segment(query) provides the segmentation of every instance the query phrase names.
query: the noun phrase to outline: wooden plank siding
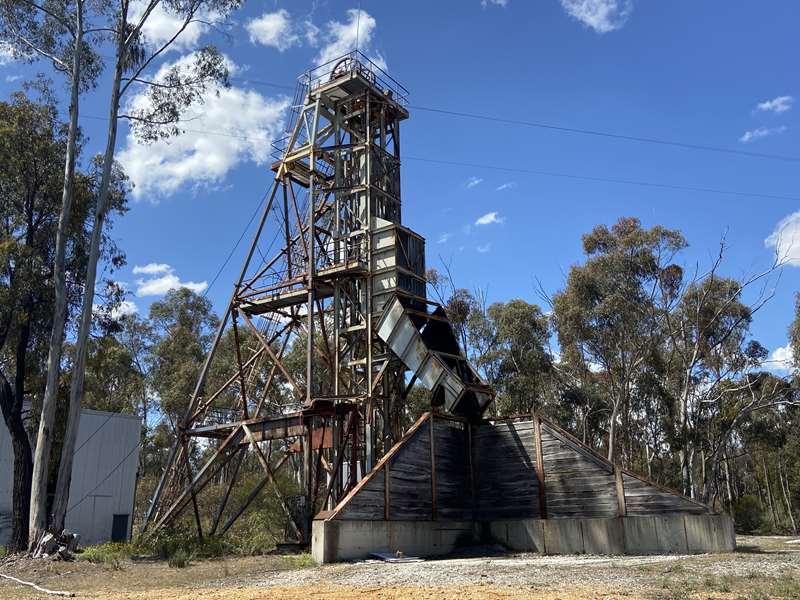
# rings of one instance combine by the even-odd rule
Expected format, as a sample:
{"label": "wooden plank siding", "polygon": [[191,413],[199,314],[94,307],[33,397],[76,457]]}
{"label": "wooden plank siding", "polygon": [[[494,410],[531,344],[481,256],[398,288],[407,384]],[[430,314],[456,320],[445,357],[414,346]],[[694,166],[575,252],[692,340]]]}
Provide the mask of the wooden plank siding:
{"label": "wooden plank siding", "polygon": [[390,520],[431,520],[433,510],[432,499],[430,440],[430,419],[421,424],[415,433],[394,455],[389,462],[389,481],[390,497],[389,516]]}
{"label": "wooden plank siding", "polygon": [[572,440],[547,423],[541,423],[543,462],[547,510],[549,518],[588,517],[614,517],[618,515],[619,509],[616,480],[613,467],[609,462],[600,459],[586,448]]}
{"label": "wooden plank siding", "polygon": [[436,517],[440,520],[469,520],[473,518],[470,476],[470,458],[468,454],[469,443],[467,429],[468,425],[455,421],[437,418],[434,421],[434,434],[436,486]]}
{"label": "wooden plank siding", "polygon": [[657,486],[631,474],[623,472],[622,476],[625,493],[627,515],[632,516],[651,516],[661,514],[705,514],[710,512],[708,507],[676,493]]}
{"label": "wooden plank siding", "polygon": [[342,510],[341,510],[336,518],[344,520],[383,520],[385,517],[385,469],[381,468],[370,479],[350,500]]}
{"label": "wooden plank siding", "polygon": [[539,493],[536,469],[536,454],[533,421],[509,421],[483,425],[473,428],[472,435],[473,463],[474,467],[477,519],[484,520],[515,518],[539,518]]}
{"label": "wooden plank siding", "polygon": [[616,466],[556,425],[534,416],[471,425],[451,417],[425,415],[419,419],[404,437],[326,518],[349,520],[430,520],[452,521],[545,518],[588,518],[669,514],[700,514],[712,512],[708,507]]}

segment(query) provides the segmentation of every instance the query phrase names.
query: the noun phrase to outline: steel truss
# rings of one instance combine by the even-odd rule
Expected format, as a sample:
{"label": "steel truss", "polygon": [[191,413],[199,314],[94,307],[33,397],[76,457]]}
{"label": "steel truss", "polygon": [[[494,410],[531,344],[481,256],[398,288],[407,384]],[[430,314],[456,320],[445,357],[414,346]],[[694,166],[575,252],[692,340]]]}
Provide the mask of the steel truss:
{"label": "steel truss", "polygon": [[[274,181],[235,288],[197,382],[141,529],[154,532],[170,524],[191,505],[198,535],[225,533],[269,483],[289,518],[290,538],[307,544],[313,515],[336,504],[402,435],[407,368],[376,334],[375,327],[385,305],[397,294],[422,311],[426,307],[422,239],[401,226],[399,123],[407,117],[405,90],[358,51],[306,73],[299,84],[286,138],[277,144]],[[245,453],[253,452],[264,474],[239,506],[228,506]],[[225,468],[227,486],[212,517],[201,517],[198,498]],[[300,503],[280,489],[279,474],[285,471],[301,484]],[[400,265],[388,261],[383,242],[390,235],[401,250]],[[304,345],[305,369],[292,368],[287,358]],[[223,385],[209,394],[209,372],[227,372]],[[191,457],[201,449],[207,458],[200,465]],[[232,341],[233,353],[222,351]]]}

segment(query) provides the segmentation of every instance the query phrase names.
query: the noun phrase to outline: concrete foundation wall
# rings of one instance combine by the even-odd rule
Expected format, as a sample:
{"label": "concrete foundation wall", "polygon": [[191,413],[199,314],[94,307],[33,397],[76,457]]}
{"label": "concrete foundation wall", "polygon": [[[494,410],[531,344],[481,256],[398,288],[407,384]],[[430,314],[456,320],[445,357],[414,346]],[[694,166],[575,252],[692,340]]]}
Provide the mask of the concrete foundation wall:
{"label": "concrete foundation wall", "polygon": [[448,554],[460,546],[491,542],[499,543],[514,551],[550,554],[626,554],[633,555],[731,552],[735,549],[735,536],[732,519],[726,515],[660,515],[662,516],[586,519],[522,519],[485,522],[391,521],[315,521],[313,526],[312,555],[319,564],[368,557],[371,552],[394,552],[399,550],[407,555],[430,556]]}

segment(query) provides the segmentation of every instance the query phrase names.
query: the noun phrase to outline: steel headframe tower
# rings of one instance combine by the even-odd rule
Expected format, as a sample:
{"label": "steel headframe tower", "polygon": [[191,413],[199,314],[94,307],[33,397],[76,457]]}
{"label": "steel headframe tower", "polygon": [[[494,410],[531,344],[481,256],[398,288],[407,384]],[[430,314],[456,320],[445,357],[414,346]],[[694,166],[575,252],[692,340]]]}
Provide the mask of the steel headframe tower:
{"label": "steel headframe tower", "polygon": [[[332,508],[402,435],[405,396],[415,381],[434,391],[434,401],[450,411],[480,415],[492,396],[463,358],[442,308],[426,300],[424,239],[401,225],[400,174],[400,122],[408,118],[406,90],[357,50],[301,76],[285,138],[276,144],[275,178],[245,264],[185,414],[142,527],[154,531],[175,519],[191,502],[198,534],[225,532],[270,482],[290,520],[290,536],[307,543],[312,515],[319,509]],[[247,448],[251,448],[265,474],[238,508],[226,506]],[[228,482],[214,515],[203,523],[196,499],[225,467]],[[285,495],[278,484],[278,471],[286,466],[303,491],[294,497]],[[207,461],[194,470],[190,457],[196,447],[213,448]],[[227,372],[214,392],[208,394],[209,372]],[[304,355],[305,369],[288,363],[289,355]]]}

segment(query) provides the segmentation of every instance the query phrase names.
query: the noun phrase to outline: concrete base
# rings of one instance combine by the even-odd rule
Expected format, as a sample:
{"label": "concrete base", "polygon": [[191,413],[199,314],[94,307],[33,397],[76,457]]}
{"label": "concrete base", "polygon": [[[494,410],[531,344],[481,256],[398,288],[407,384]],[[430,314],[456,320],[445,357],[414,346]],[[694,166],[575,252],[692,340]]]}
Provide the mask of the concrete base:
{"label": "concrete base", "polygon": [[314,520],[312,532],[312,555],[315,561],[320,564],[355,559],[367,558],[371,552],[395,552],[399,550],[407,555],[424,556],[433,556],[451,553],[458,547],[474,544],[476,524],[472,522],[396,521]]}
{"label": "concrete base", "polygon": [[407,555],[432,556],[448,554],[460,546],[490,542],[499,543],[514,551],[554,554],[598,554],[621,555],[708,553],[730,552],[735,549],[735,535],[732,519],[726,515],[664,515],[652,517],[633,517],[602,519],[559,519],[545,520],[529,519],[486,522],[408,521],[387,521],[323,520],[313,521],[312,555],[319,564],[368,557],[371,552],[394,552],[399,550]]}

